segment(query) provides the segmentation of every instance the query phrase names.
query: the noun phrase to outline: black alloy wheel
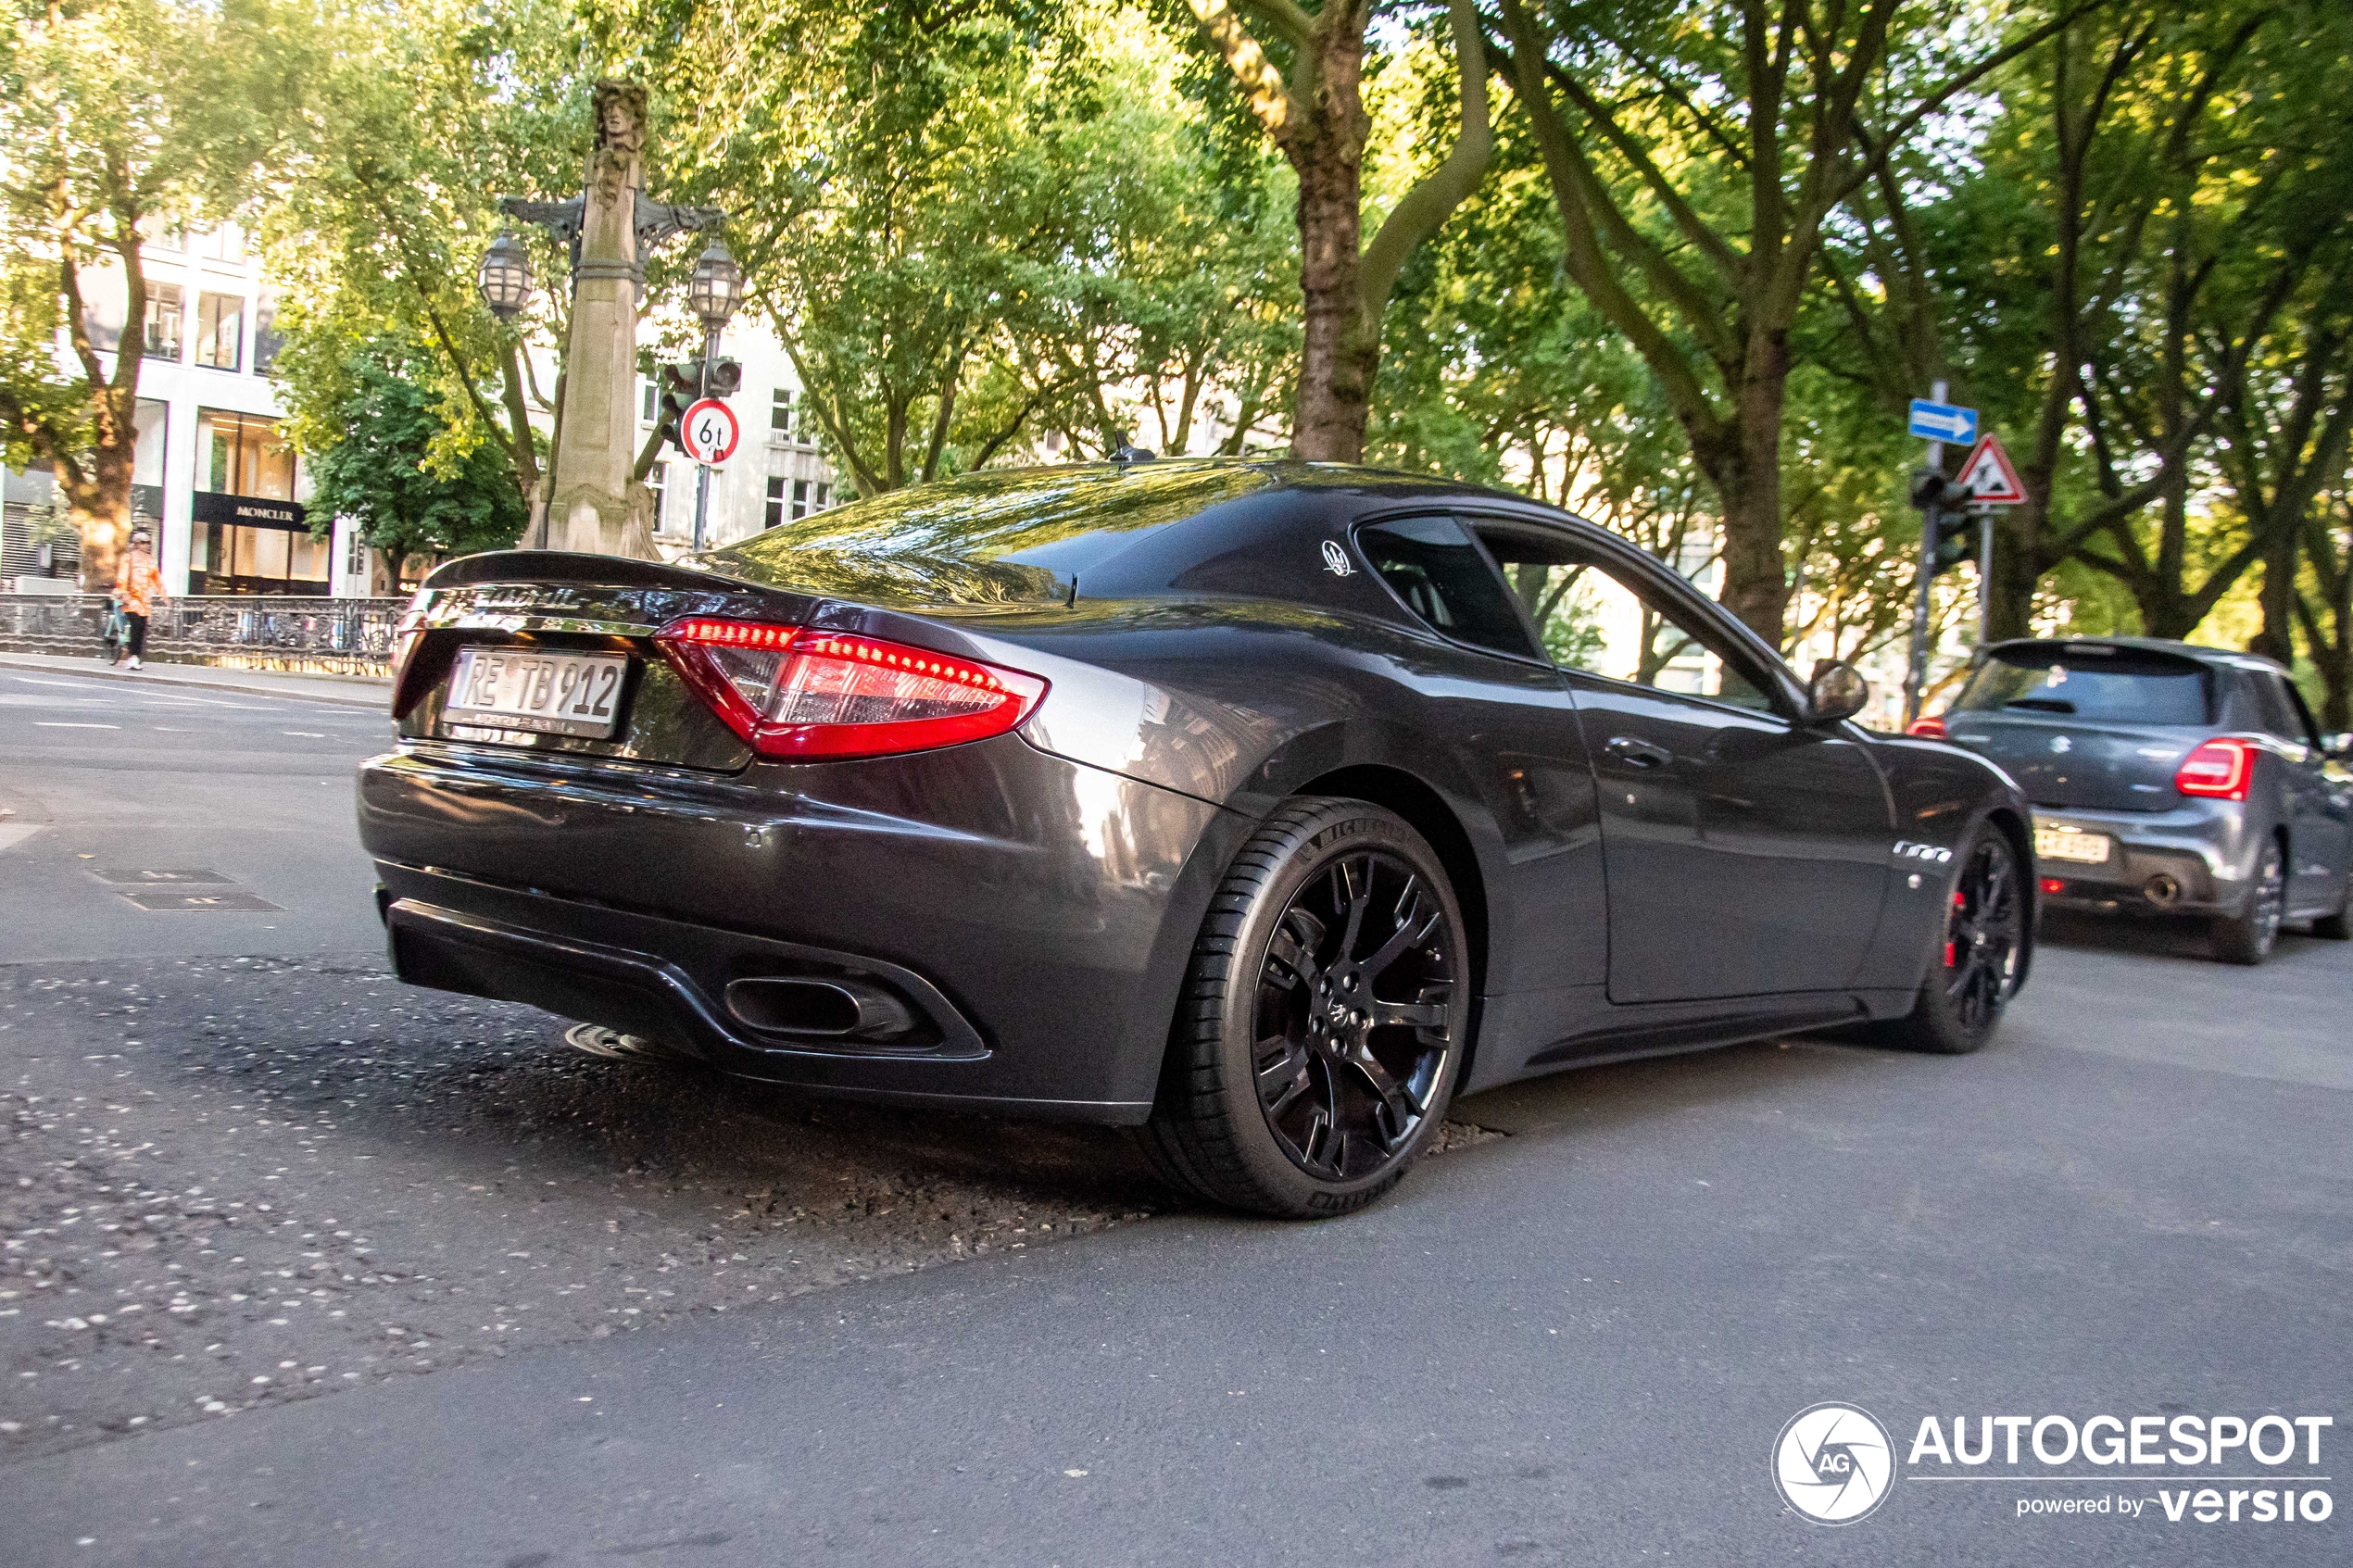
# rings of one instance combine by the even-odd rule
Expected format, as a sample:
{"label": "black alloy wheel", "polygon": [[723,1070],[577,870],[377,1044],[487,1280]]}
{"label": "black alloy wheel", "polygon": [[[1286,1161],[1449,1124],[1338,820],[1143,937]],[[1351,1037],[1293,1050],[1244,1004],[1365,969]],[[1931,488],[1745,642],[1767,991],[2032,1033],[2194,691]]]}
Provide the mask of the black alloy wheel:
{"label": "black alloy wheel", "polygon": [[1467,953],[1459,909],[1439,858],[1403,819],[1364,802],[1304,798],[1275,812],[1237,856],[1201,933],[1159,1101],[1143,1142],[1164,1177],[1219,1204],[1293,1218],[1344,1213],[1371,1201],[1397,1182],[1441,1122],[1468,1046]]}
{"label": "black alloy wheel", "polygon": [[2240,916],[2223,919],[2216,924],[2213,935],[2216,955],[2224,961],[2247,966],[2262,964],[2271,954],[2287,909],[2287,884],[2284,851],[2277,838],[2268,841],[2259,861],[2255,885],[2246,909]]}
{"label": "black alloy wheel", "polygon": [[1255,1085],[1266,1123],[1286,1154],[1311,1176],[1343,1182],[1376,1173],[1411,1142],[1428,1112],[1431,1090],[1443,1075],[1452,1049],[1447,1028],[1455,980],[1449,960],[1453,944],[1448,915],[1419,871],[1401,856],[1380,848],[1344,853],[1292,896],[1261,964],[1253,1035]]}
{"label": "black alloy wheel", "polygon": [[2023,890],[2014,852],[2006,836],[1994,832],[1978,839],[1957,882],[1948,916],[1944,956],[1945,991],[1959,1026],[1974,1035],[1988,1034],[2015,986],[2023,927]]}
{"label": "black alloy wheel", "polygon": [[2026,888],[2016,846],[1997,825],[1981,824],[1963,850],[1948,898],[1940,946],[1931,956],[1913,1012],[1892,1025],[1874,1028],[1898,1045],[1940,1054],[1963,1054],[1977,1050],[1991,1037],[2007,1004],[2022,979],[2027,954]]}

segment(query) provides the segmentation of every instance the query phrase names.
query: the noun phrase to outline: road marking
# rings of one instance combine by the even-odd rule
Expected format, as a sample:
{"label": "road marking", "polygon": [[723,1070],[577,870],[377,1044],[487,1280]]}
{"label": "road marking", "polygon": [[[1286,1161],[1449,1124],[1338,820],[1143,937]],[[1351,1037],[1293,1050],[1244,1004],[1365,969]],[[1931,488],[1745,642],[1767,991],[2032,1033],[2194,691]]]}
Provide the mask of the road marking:
{"label": "road marking", "polygon": [[46,680],[20,675],[11,677],[23,684],[73,689],[87,689],[80,685],[79,682],[73,681]]}
{"label": "road marking", "polygon": [[117,730],[121,726],[107,723],[57,721],[34,721],[37,727]]}
{"label": "road marking", "polygon": [[5,851],[24,841],[42,830],[45,824],[15,824],[0,823],[0,851]]}
{"label": "road marking", "polygon": [[325,734],[317,732],[307,732],[286,731],[281,733],[286,735],[306,738],[329,738]]}
{"label": "road marking", "polygon": [[157,733],[170,733],[175,734],[196,733],[188,729],[173,727],[157,726],[150,726]]}

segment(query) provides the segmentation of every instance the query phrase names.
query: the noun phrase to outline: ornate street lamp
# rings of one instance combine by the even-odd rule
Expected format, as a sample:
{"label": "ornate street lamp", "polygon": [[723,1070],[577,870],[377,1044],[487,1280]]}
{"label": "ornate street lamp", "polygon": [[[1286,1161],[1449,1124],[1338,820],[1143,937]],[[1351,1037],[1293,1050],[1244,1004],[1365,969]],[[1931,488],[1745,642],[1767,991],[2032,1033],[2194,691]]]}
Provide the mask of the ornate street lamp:
{"label": "ornate street lamp", "polygon": [[740,305],[742,287],[742,271],[723,244],[714,239],[694,264],[689,288],[689,305],[714,339]]}
{"label": "ornate street lamp", "polygon": [[511,323],[527,305],[534,282],[528,251],[511,232],[502,232],[484,252],[477,272],[477,289],[485,305],[501,321]]}

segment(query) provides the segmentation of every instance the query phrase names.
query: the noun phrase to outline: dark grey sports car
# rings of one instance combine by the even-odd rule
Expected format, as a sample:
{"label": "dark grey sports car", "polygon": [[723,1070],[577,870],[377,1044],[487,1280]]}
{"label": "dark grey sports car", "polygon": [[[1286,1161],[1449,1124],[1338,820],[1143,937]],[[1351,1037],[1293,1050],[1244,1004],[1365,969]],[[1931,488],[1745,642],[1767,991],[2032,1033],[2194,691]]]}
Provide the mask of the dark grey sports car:
{"label": "dark grey sports car", "polygon": [[359,811],[399,975],[414,984],[535,1003],[761,1079],[903,1102],[1134,1124],[1169,1178],[1217,1202],[1288,1216],[1348,1211],[1390,1186],[1433,1134],[1453,1095],[1573,1065],[1849,1024],[1941,1052],[1981,1045],[2027,972],[2034,898],[2028,803],[1998,768],[1944,744],[1856,729],[1863,683],[1840,664],[1800,682],[1769,648],[1644,553],[1554,508],[1425,479],[1291,463],[1140,461],[983,474],[858,503],[671,567],[547,552],[478,555],[435,571],[402,625],[395,750],[362,770]]}

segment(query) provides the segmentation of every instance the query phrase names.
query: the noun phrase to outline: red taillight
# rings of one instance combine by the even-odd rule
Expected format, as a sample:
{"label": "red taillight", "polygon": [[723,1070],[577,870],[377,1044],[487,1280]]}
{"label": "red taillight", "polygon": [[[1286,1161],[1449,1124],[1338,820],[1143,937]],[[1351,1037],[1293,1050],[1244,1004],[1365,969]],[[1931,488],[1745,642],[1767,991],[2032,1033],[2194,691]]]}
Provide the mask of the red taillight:
{"label": "red taillight", "polygon": [[1924,716],[1915,721],[1908,728],[1907,734],[1937,738],[1945,738],[1947,734],[1945,722],[1942,716]]}
{"label": "red taillight", "polygon": [[2247,797],[2255,747],[2245,740],[2226,737],[2207,741],[2193,750],[2181,764],[2172,781],[2177,790],[2184,796],[2242,801]]}
{"label": "red taillight", "polygon": [[761,622],[692,617],[666,627],[655,639],[675,668],[736,733],[763,757],[801,760],[871,757],[939,747],[1001,734],[1016,727],[1043,700],[1049,683],[1033,675],[881,639]]}
{"label": "red taillight", "polygon": [[2044,895],[2059,896],[2065,893],[2066,884],[2062,879],[2051,878],[2044,878],[2040,880],[2040,890]]}

